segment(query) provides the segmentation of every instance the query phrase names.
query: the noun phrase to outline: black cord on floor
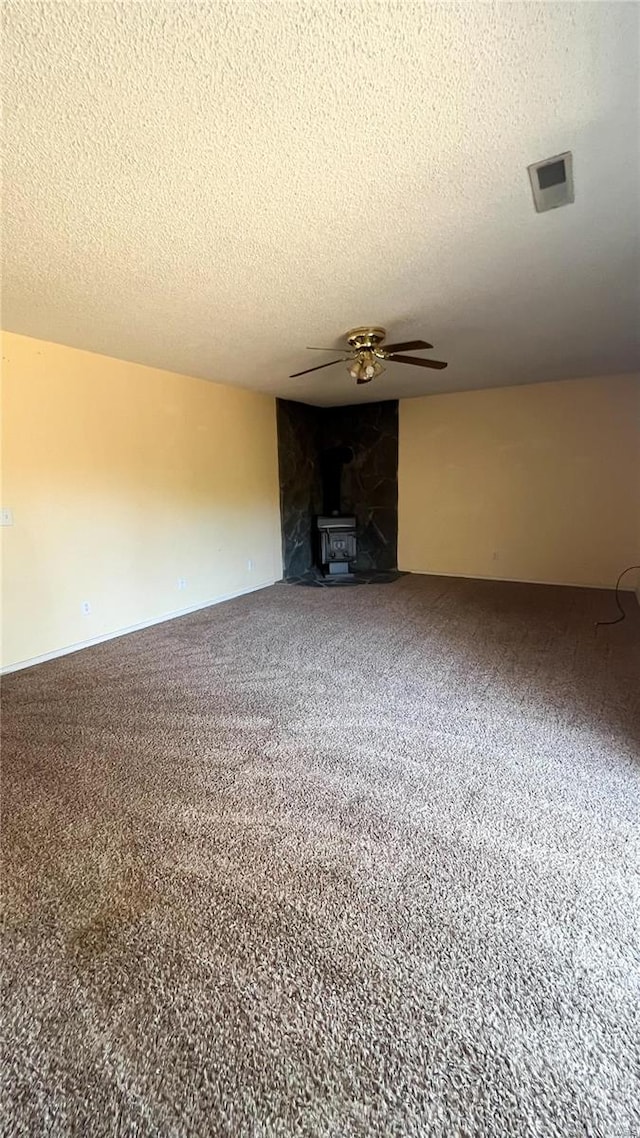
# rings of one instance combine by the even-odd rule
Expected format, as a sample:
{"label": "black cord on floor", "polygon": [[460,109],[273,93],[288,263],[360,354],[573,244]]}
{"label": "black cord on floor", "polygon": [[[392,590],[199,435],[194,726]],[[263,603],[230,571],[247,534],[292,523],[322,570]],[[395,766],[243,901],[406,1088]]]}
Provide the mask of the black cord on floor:
{"label": "black cord on floor", "polygon": [[597,621],[595,624],[596,629],[600,626],[614,625],[621,622],[625,619],[627,614],[621,604],[619,597],[619,589],[620,583],[625,574],[631,571],[640,569],[640,565],[631,565],[624,569],[620,574],[616,583],[615,590],[615,602],[620,615],[613,620],[603,621]]}

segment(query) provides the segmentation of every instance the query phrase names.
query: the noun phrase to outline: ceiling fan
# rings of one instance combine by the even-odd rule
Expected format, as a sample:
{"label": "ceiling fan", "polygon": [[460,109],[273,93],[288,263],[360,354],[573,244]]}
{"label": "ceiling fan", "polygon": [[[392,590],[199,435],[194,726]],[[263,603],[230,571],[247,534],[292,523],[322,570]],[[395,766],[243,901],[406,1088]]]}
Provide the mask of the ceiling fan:
{"label": "ceiling fan", "polygon": [[[377,327],[358,327],[345,334],[348,347],[343,350],[347,353],[339,359],[293,374],[290,379],[342,362],[348,362],[348,371],[358,384],[366,384],[385,370],[381,361],[395,362],[436,369],[444,369],[448,363],[429,359],[416,358],[397,353],[430,349],[434,346],[425,341],[417,340],[387,345],[383,345],[387,330]],[[310,348],[306,350],[336,351],[341,349],[325,348]]]}

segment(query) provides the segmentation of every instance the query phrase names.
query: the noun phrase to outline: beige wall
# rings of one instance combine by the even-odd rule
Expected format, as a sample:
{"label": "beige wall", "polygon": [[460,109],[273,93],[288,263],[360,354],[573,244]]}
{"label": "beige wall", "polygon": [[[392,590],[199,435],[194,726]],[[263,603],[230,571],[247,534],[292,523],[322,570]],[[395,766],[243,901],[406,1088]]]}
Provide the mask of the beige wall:
{"label": "beige wall", "polygon": [[[415,572],[603,586],[612,586],[624,566],[640,562],[640,376],[622,376],[548,383],[404,400],[400,403],[399,473],[399,567]],[[633,575],[627,576],[626,588],[634,586]]]}
{"label": "beige wall", "polygon": [[[5,667],[274,581],[282,575],[275,408],[272,398],[8,333],[3,338],[3,506],[13,509],[14,526],[1,528],[3,550],[3,663]],[[82,615],[83,600],[91,603],[91,615]],[[178,578],[186,578],[187,588],[178,590]]]}

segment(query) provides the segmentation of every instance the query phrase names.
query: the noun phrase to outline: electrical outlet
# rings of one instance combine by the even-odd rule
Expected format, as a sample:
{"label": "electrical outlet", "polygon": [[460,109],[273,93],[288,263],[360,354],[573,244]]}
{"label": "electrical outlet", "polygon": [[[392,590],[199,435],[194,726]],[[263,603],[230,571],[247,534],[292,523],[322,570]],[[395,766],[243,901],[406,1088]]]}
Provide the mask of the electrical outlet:
{"label": "electrical outlet", "polygon": [[179,591],[184,591],[187,587],[187,580],[183,577],[178,578],[177,586]]}
{"label": "electrical outlet", "polygon": [[83,615],[87,616],[91,614],[91,603],[88,601],[82,601],[81,608]]}
{"label": "electrical outlet", "polygon": [[247,563],[247,571],[252,573],[253,569],[253,560],[248,558]]}
{"label": "electrical outlet", "polygon": [[13,526],[13,513],[11,509],[6,507],[0,509],[0,525],[5,526]]}

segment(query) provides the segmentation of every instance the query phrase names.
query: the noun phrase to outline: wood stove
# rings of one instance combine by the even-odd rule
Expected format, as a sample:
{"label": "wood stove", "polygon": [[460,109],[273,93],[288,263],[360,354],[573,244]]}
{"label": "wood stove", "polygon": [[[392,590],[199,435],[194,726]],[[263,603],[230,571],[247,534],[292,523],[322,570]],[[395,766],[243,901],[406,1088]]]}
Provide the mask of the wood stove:
{"label": "wood stove", "polygon": [[354,516],[322,516],[317,516],[316,523],[320,541],[319,557],[323,575],[331,577],[344,578],[353,576],[352,567],[357,555],[356,520]]}

